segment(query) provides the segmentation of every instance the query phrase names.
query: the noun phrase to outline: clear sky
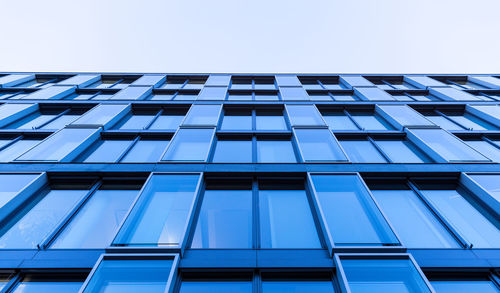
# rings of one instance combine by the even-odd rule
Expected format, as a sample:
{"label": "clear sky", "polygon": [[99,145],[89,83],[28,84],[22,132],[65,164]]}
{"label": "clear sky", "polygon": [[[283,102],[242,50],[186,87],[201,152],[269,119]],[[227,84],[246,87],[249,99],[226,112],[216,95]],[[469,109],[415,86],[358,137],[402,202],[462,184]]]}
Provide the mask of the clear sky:
{"label": "clear sky", "polygon": [[117,72],[272,72],[391,73],[500,73],[500,0],[494,0],[218,0],[0,0],[0,71],[94,71]]}

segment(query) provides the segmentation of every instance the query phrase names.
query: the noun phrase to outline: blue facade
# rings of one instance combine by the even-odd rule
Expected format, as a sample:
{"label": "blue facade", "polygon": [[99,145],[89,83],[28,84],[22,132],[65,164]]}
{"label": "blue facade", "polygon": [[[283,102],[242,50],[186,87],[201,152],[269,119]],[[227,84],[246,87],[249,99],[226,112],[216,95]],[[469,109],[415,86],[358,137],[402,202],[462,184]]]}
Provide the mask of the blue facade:
{"label": "blue facade", "polygon": [[418,292],[500,292],[500,75],[444,75],[144,74],[50,73],[0,73],[0,292]]}

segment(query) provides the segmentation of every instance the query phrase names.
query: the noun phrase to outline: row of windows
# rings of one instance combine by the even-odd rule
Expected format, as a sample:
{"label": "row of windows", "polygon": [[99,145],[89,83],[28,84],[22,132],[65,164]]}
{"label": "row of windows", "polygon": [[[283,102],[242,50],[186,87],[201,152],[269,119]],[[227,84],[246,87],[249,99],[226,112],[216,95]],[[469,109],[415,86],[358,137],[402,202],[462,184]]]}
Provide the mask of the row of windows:
{"label": "row of windows", "polygon": [[[91,177],[77,180],[47,179],[46,174],[0,174],[0,211],[7,211],[8,217],[0,219],[3,224],[0,230],[0,248],[102,248],[110,246],[142,246],[181,247],[186,242],[191,249],[323,249],[327,247],[364,247],[405,246],[411,248],[500,248],[500,224],[497,217],[499,201],[498,189],[499,175],[485,174],[462,175],[462,179],[433,178],[405,180],[366,178],[362,180],[357,174],[313,174],[306,178],[258,178],[242,177],[232,178],[206,177],[202,185],[200,174],[153,174],[143,188],[144,178],[127,178],[127,183],[120,179],[106,178],[101,180]],[[188,222],[193,222],[191,231],[185,230]]]}
{"label": "row of windows", "polygon": [[39,293],[78,292],[82,286],[83,292],[168,292],[191,293],[205,292],[250,293],[255,291],[272,293],[285,292],[295,292],[302,293],[309,292],[328,293],[341,292],[341,288],[348,288],[352,293],[371,292],[402,292],[434,292],[438,293],[459,292],[477,292],[492,293],[499,292],[498,277],[494,274],[471,272],[467,274],[436,274],[429,271],[425,276],[408,255],[366,257],[349,255],[340,255],[338,259],[339,270],[335,272],[325,269],[319,270],[299,271],[287,270],[278,272],[270,270],[253,271],[245,270],[226,270],[217,272],[195,271],[181,271],[178,277],[170,272],[176,270],[177,260],[174,256],[166,255],[153,258],[142,255],[134,257],[120,257],[105,255],[90,274],[84,283],[87,273],[24,273],[16,275],[3,274],[0,285],[6,292],[25,293],[35,292]]}

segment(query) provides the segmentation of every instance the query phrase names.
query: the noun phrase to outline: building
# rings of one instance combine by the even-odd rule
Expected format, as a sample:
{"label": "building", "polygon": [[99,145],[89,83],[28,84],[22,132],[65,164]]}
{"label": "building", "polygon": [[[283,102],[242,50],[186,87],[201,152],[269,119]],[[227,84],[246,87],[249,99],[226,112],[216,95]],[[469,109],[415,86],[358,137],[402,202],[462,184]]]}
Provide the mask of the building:
{"label": "building", "polygon": [[457,292],[499,292],[500,242],[500,75],[326,75],[134,74],[0,73],[0,292],[259,292]]}

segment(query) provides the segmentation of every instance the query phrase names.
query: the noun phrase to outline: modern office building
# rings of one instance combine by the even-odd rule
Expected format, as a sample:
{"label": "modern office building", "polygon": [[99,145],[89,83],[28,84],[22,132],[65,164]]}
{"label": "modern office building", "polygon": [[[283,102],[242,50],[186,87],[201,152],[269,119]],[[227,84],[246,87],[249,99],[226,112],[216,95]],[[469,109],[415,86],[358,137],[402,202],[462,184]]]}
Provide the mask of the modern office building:
{"label": "modern office building", "polygon": [[500,75],[421,75],[179,74],[5,73],[0,73],[0,292],[143,292],[233,292],[240,293],[261,292],[353,292],[500,292]]}

